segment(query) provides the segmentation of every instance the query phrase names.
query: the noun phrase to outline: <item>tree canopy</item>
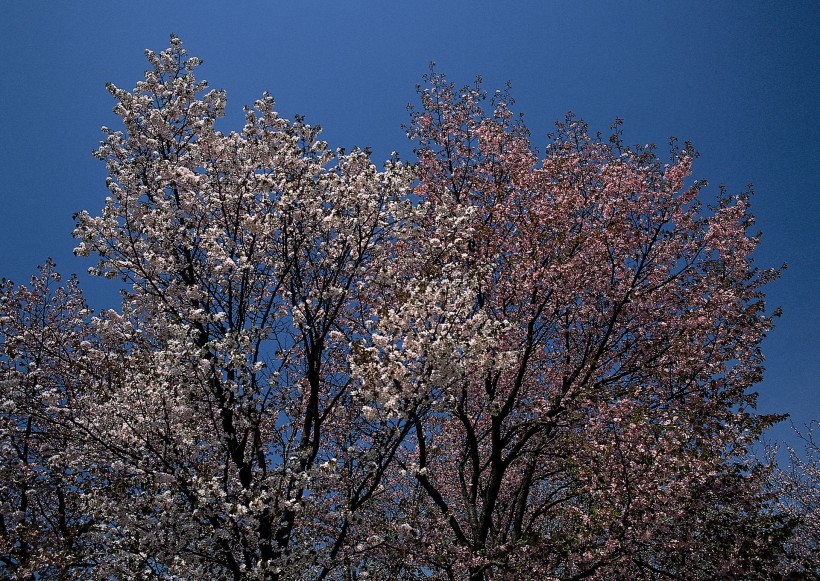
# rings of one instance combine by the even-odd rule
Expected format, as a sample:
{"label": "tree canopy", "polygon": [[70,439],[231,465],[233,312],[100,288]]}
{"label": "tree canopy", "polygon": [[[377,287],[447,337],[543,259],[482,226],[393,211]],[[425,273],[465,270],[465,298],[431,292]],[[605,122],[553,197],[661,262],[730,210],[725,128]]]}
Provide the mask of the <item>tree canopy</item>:
{"label": "tree canopy", "polygon": [[76,215],[77,254],[97,258],[94,274],[128,282],[120,310],[92,311],[74,278],[62,279],[50,262],[24,287],[5,281],[0,289],[0,574],[27,578],[403,579],[760,578],[817,571],[800,502],[785,505],[772,484],[774,467],[748,453],[775,417],[756,414],[753,387],[763,372],[760,344],[777,313],[766,310],[763,289],[779,272],[754,267],[749,195],[720,192],[710,207],[702,202],[705,182],[689,178],[696,154],[690,145],[674,146],[667,163],[651,148],[625,146],[617,123],[606,140],[569,115],[539,155],[506,90],[487,95],[479,84],[458,89],[434,69],[425,77],[407,129],[418,160],[389,159],[379,170],[366,151],[333,149],[320,139],[320,127],[281,118],[268,94],[246,109],[244,128],[227,134],[215,129],[227,97],[193,75],[199,63],[174,37],[168,50],[146,53],[151,68],[131,92],[109,84],[123,128],[107,130],[96,156],[106,164],[108,194],[101,212]]}

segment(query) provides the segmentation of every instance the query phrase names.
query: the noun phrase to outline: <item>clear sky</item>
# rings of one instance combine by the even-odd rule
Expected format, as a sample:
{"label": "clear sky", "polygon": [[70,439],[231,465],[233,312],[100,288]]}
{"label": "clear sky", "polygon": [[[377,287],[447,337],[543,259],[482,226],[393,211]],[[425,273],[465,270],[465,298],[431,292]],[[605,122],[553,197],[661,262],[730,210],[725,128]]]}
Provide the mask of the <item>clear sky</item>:
{"label": "clear sky", "polygon": [[[759,388],[763,412],[789,412],[798,426],[820,417],[820,249],[817,236],[820,202],[820,1],[796,0],[654,2],[647,0],[413,1],[285,2],[275,1],[26,1],[0,4],[0,275],[21,282],[50,255],[62,272],[83,272],[88,264],[72,256],[72,214],[79,210],[99,211],[105,196],[103,164],[90,156],[101,138],[100,125],[117,126],[104,85],[108,81],[130,89],[145,70],[144,48],[164,49],[172,32],[205,64],[197,71],[214,87],[228,90],[229,116],[223,128],[240,129],[242,108],[268,89],[284,115],[303,114],[325,128],[324,138],[333,146],[371,145],[376,161],[396,150],[408,159],[412,148],[401,129],[418,82],[431,60],[457,84],[469,83],[480,73],[491,91],[511,81],[518,109],[524,112],[536,144],[542,145],[553,122],[572,109],[596,130],[606,131],[615,117],[625,118],[625,141],[664,145],[670,136],[692,141],[701,154],[694,175],[737,192],[754,183],[753,208],[764,236],[757,256],[760,267],[790,264],[783,277],[769,291],[770,307],[781,306],[785,313],[766,342],[767,374]],[[112,306],[117,295],[108,281],[83,280],[92,306]],[[776,440],[789,437],[786,425],[771,433]]]}

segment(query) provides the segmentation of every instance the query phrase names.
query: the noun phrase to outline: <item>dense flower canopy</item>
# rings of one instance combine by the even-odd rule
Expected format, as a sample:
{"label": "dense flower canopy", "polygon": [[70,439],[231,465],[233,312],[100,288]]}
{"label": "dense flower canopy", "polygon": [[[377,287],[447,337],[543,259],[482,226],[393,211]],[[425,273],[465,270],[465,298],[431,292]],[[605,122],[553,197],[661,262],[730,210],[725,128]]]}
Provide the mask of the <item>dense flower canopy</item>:
{"label": "dense flower canopy", "polygon": [[131,92],[109,84],[123,128],[109,131],[96,155],[107,164],[109,195],[100,214],[77,214],[77,254],[96,257],[95,274],[128,282],[120,311],[91,312],[74,278],[64,282],[50,262],[24,287],[5,282],[0,290],[0,430],[2,458],[0,572],[8,576],[75,578],[396,579],[763,578],[813,567],[808,559],[790,561],[788,537],[801,516],[778,509],[771,488],[771,467],[748,456],[750,447],[775,418],[757,415],[753,387],[763,371],[760,342],[773,323],[762,291],[778,272],[754,268],[749,196],[720,193],[710,209],[700,203],[705,183],[689,180],[695,153],[687,144],[664,164],[652,149],[624,146],[617,123],[608,142],[570,115],[539,156],[506,91],[488,97],[478,84],[459,90],[434,70],[426,77],[407,132],[416,144],[417,164],[392,158],[379,170],[365,151],[330,150],[316,126],[279,117],[269,94],[247,109],[242,131],[225,134],[215,128],[227,98],[193,76],[198,64],[174,37],[168,50],[146,53],[151,68]]}

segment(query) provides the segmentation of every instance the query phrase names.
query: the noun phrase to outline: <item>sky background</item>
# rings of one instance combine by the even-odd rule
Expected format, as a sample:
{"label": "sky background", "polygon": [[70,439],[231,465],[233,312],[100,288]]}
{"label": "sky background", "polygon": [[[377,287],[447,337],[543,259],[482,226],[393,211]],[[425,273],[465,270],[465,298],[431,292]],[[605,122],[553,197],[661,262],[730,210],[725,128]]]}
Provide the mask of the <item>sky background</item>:
{"label": "sky background", "polygon": [[[588,122],[592,130],[606,132],[616,117],[623,118],[626,143],[658,143],[663,152],[670,136],[692,141],[700,153],[693,174],[737,193],[754,183],[753,210],[764,236],[756,258],[762,268],[789,263],[782,279],[769,287],[768,303],[784,312],[764,346],[768,372],[759,387],[762,412],[789,412],[798,427],[820,417],[820,246],[817,229],[820,214],[820,1],[648,1],[406,1],[293,2],[59,1],[0,1],[0,275],[22,282],[49,256],[63,273],[83,272],[90,264],[72,256],[72,213],[84,209],[97,213],[106,195],[104,166],[90,155],[101,139],[100,125],[119,129],[104,84],[109,81],[130,90],[147,67],[143,49],[163,50],[174,32],[192,55],[205,60],[197,75],[228,91],[228,115],[222,129],[241,129],[243,105],[252,103],[266,89],[276,98],[279,112],[290,118],[297,113],[322,126],[330,147],[371,146],[377,164],[394,150],[409,160],[412,148],[402,129],[417,86],[431,61],[455,83],[468,84],[480,73],[489,92],[511,81],[517,111],[523,111],[536,145],[542,146],[553,123],[571,110]],[[81,276],[92,308],[115,306],[118,301],[114,283]],[[768,437],[793,442],[788,424],[781,424]]]}

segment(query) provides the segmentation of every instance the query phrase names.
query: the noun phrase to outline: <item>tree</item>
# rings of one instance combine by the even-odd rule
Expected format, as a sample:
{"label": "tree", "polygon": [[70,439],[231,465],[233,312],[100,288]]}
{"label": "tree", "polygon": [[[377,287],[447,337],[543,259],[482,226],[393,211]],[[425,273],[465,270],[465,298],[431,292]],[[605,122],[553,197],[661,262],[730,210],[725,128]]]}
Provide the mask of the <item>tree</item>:
{"label": "tree", "polygon": [[[460,91],[433,72],[421,93],[422,109],[415,113],[409,134],[418,140],[420,215],[411,244],[398,252],[405,260],[389,263],[393,292],[380,293],[385,312],[376,322],[373,372],[361,372],[388,413],[409,416],[415,425],[416,446],[408,467],[420,486],[424,518],[441,520],[435,528],[410,522],[441,557],[444,571],[457,577],[467,568],[470,579],[520,577],[523,570],[533,578],[681,574],[707,577],[750,574],[766,550],[764,529],[778,528],[758,491],[763,477],[738,461],[771,419],[753,415],[754,395],[747,392],[763,372],[759,343],[772,321],[764,312],[762,287],[778,273],[754,269],[750,256],[758,238],[745,235],[752,222],[746,196],[720,195],[713,215],[705,215],[697,199],[704,182],[683,187],[695,153],[688,147],[674,153],[673,162],[662,166],[652,151],[624,148],[617,132],[608,143],[589,135],[585,125],[571,117],[559,127],[541,161],[532,151],[526,127],[512,117],[508,95],[496,93],[489,116],[481,108],[485,96],[478,86]],[[383,388],[385,367],[393,379],[392,389]],[[430,410],[423,417],[414,406],[421,400]],[[749,537],[739,531],[746,520]]]}
{"label": "tree", "polygon": [[[99,258],[93,273],[129,282],[120,312],[90,313],[74,281],[55,291],[42,285],[56,278],[51,265],[27,288],[6,284],[3,304],[3,469],[11,475],[3,492],[3,566],[13,574],[59,575],[292,579],[503,579],[764,576],[775,566],[788,530],[766,489],[767,467],[751,460],[746,450],[775,418],[755,415],[752,387],[762,373],[761,339],[771,326],[762,289],[778,272],[753,268],[748,197],[722,194],[708,213],[698,200],[705,181],[685,185],[695,153],[686,145],[664,166],[651,149],[629,149],[616,133],[607,143],[571,116],[562,124],[539,159],[507,93],[496,93],[488,115],[479,85],[458,91],[439,74],[429,74],[407,134],[418,143],[418,163],[409,165],[393,157],[379,172],[364,151],[329,150],[317,127],[279,117],[268,94],[247,109],[242,132],[223,134],[214,127],[225,109],[225,94],[194,78],[198,64],[174,37],[168,50],[146,53],[151,67],[132,92],[108,85],[125,130],[109,131],[97,155],[107,163],[109,196],[100,215],[77,214],[77,254]],[[24,499],[34,494],[68,497],[64,520],[54,518],[46,500],[35,510]],[[19,305],[40,305],[37,318]]]}
{"label": "tree", "polygon": [[802,432],[795,429],[796,434],[803,442],[803,453],[792,447],[788,448],[789,462],[788,467],[774,471],[771,485],[778,499],[782,512],[792,518],[795,525],[795,530],[787,542],[787,558],[782,561],[780,572],[787,578],[800,579],[820,576],[820,560],[817,556],[820,548],[820,448],[815,431],[818,425],[815,420]]}
{"label": "tree", "polygon": [[92,337],[85,321],[88,311],[75,277],[63,284],[50,260],[27,287],[17,287],[4,279],[0,285],[0,387],[3,396],[0,411],[0,483],[0,573],[13,573],[19,578],[45,577],[66,578],[70,571],[83,572],[91,564],[84,559],[90,553],[91,523],[82,505],[80,492],[86,488],[88,472],[75,470],[88,462],[83,445],[70,428],[85,375],[82,368],[88,363],[82,352]]}

